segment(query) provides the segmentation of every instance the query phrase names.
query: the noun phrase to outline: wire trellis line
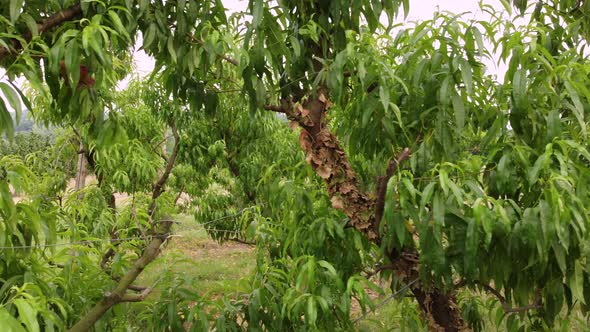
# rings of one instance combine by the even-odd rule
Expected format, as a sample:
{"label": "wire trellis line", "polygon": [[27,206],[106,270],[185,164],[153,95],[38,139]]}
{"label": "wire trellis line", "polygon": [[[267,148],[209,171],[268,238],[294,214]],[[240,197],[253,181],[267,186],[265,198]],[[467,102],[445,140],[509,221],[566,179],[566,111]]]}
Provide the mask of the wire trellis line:
{"label": "wire trellis line", "polygon": [[255,209],[256,207],[264,205],[262,204],[258,204],[260,205],[256,205],[248,207],[241,209],[238,213],[221,217],[211,220],[202,223],[198,223],[203,226],[220,221],[221,220],[227,219],[243,215],[246,211]]}
{"label": "wire trellis line", "polygon": [[[46,244],[9,246],[0,246],[0,250],[21,249],[42,249],[56,247],[61,247],[77,245],[87,245],[95,243],[112,243],[113,239],[90,239],[71,242]],[[199,225],[204,226],[225,219],[242,215],[247,211],[255,208],[260,205],[256,205],[242,209],[236,214],[226,216],[207,221],[203,223],[199,223]],[[150,236],[139,236],[115,239],[114,242],[124,242],[136,240],[149,240],[155,237],[162,236],[159,234],[155,234]],[[209,228],[202,227],[204,228],[202,230],[209,232],[223,233],[234,234],[238,234],[242,232],[241,230],[233,230]],[[179,237],[178,235],[168,234],[168,237]]]}

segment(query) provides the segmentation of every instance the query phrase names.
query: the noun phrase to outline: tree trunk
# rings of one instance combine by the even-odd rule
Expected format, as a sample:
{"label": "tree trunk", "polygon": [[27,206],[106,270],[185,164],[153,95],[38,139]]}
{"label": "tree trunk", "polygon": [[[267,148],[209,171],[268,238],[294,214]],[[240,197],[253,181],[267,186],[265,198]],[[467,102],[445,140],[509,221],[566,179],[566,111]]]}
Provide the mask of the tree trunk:
{"label": "tree trunk", "polygon": [[434,331],[448,332],[469,331],[462,317],[454,294],[445,294],[436,289],[426,291],[419,287],[412,287],[411,289],[429,325],[429,330]]}
{"label": "tree trunk", "polygon": [[[266,109],[286,114],[289,119],[296,122],[302,128],[299,141],[308,161],[319,176],[324,179],[333,207],[344,212],[349,218],[348,224],[362,233],[370,240],[377,244],[381,243],[376,214],[380,215],[375,196],[364,192],[359,186],[356,175],[349,162],[345,152],[335,136],[329,129],[325,120],[325,115],[330,105],[327,95],[327,89],[319,88],[316,96],[311,96],[303,105],[293,108],[292,104],[285,103],[279,107],[267,105]],[[450,293],[444,293],[436,289],[424,289],[417,282],[411,289],[424,314],[430,330],[450,332],[469,330],[460,312],[454,294]],[[419,277],[419,257],[417,253],[408,251],[412,259],[405,259],[403,255],[390,254],[391,261],[394,267],[393,271],[399,280],[408,284]]]}

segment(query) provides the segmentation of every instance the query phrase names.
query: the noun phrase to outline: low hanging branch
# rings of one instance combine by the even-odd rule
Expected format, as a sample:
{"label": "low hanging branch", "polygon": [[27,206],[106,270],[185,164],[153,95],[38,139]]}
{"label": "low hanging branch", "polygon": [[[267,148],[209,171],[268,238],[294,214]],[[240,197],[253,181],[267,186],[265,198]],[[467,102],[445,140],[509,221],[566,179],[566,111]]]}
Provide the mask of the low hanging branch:
{"label": "low hanging branch", "polygon": [[536,292],[535,299],[532,304],[527,305],[519,307],[512,307],[507,303],[506,299],[499,291],[488,285],[482,284],[482,288],[496,296],[500,302],[504,311],[507,313],[517,313],[526,311],[534,309],[542,309],[541,301],[541,297],[542,289],[538,288]]}
{"label": "low hanging branch", "polygon": [[[38,34],[42,34],[45,32],[66,22],[74,20],[82,15],[82,11],[80,2],[69,7],[58,13],[54,14],[47,18],[37,25]],[[17,53],[24,48],[24,45],[16,39],[12,39],[10,48],[0,46],[0,61],[2,61],[6,56]],[[32,38],[32,32],[27,32],[23,37],[24,41],[28,43]]]}
{"label": "low hanging branch", "polygon": [[[144,269],[149,264],[159,255],[161,245],[168,239],[173,221],[167,217],[163,219],[151,222],[154,226],[151,233],[152,239],[143,252],[140,258],[136,261],[125,275],[120,279],[115,287],[112,291],[105,293],[101,301],[88,311],[69,331],[72,332],[81,332],[90,330],[99,319],[111,308],[118,303],[127,302],[136,302],[144,300],[151,291],[151,288],[146,288],[142,290],[140,294],[127,294],[128,289],[137,290],[133,283]],[[180,138],[175,126],[171,126],[175,139],[173,151],[167,163],[164,171],[153,187],[152,196],[152,200],[150,204],[150,217],[151,219],[157,207],[156,202],[157,198],[163,193],[163,188],[175,164],[180,141]]]}

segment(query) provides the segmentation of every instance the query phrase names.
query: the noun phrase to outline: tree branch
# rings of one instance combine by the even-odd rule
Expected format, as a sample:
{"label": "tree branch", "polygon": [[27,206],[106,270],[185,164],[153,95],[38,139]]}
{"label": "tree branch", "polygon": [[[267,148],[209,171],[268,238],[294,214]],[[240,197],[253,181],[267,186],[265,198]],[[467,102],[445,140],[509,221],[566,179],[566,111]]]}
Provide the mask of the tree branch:
{"label": "tree branch", "polygon": [[409,148],[405,148],[395,159],[390,160],[389,164],[386,171],[385,175],[379,178],[377,186],[377,190],[376,195],[377,197],[375,209],[375,215],[376,229],[379,230],[379,226],[383,215],[388,182],[393,175],[396,171],[400,163],[407,159],[411,156],[411,151]]}
{"label": "tree branch", "polygon": [[[505,297],[497,290],[491,286],[487,284],[483,284],[477,281],[473,282],[478,285],[488,292],[495,296],[499,301],[505,313],[517,313],[526,311],[534,309],[542,309],[541,300],[541,294],[542,290],[541,288],[537,288],[535,299],[533,303],[524,306],[518,307],[511,307],[507,302]],[[467,280],[463,279],[454,285],[455,289],[464,287],[468,284]]]}
{"label": "tree branch", "polygon": [[139,294],[127,294],[123,295],[120,302],[140,302],[144,300],[151,292],[153,288],[146,288]]}
{"label": "tree branch", "polygon": [[135,262],[127,273],[123,276],[114,289],[110,292],[106,293],[102,300],[99,302],[83,316],[79,320],[69,331],[72,332],[82,332],[89,331],[96,322],[112,307],[117,304],[130,299],[126,293],[127,290],[149,263],[150,263],[160,254],[160,246],[166,241],[173,221],[167,220],[161,223],[160,233],[153,237],[151,241],[145,249],[141,257]]}
{"label": "tree branch", "polygon": [[[223,54],[217,54],[218,57],[226,61],[234,66],[239,66],[239,62],[238,61]],[[204,45],[204,41],[201,39],[200,39],[189,33],[187,33],[187,35],[191,40],[200,45]]]}
{"label": "tree branch", "polygon": [[[58,13],[54,14],[47,18],[37,25],[37,29],[39,34],[41,34],[52,28],[60,25],[64,23],[72,20],[79,17],[82,13],[80,2],[69,7]],[[12,49],[4,47],[0,47],[0,62],[7,56],[11,54],[15,54],[25,46],[15,39],[11,41],[13,47]],[[28,42],[32,39],[32,33],[29,31],[23,35],[25,41]]]}
{"label": "tree branch", "polygon": [[164,185],[168,179],[171,172],[174,166],[178,152],[180,143],[180,138],[176,126],[172,124],[171,127],[174,139],[174,145],[172,153],[169,158],[164,171],[158,181],[154,184],[152,194],[152,201],[148,210],[148,214],[152,215],[155,208],[157,198],[163,193],[163,189]]}
{"label": "tree branch", "polygon": [[[87,312],[69,331],[74,332],[88,331],[110,308],[119,303],[124,302],[135,302],[142,301],[151,292],[151,288],[143,289],[141,294],[135,295],[126,293],[128,289],[139,289],[131,284],[133,283],[144,269],[150,263],[159,255],[161,245],[169,238],[171,226],[175,222],[170,218],[165,218],[158,221],[151,221],[153,227],[151,233],[152,239],[144,250],[140,258],[136,260],[129,270],[118,282],[114,289],[110,292],[106,293],[102,300]],[[153,186],[152,199],[148,212],[150,220],[156,211],[156,200],[162,194],[164,186],[174,166],[179,148],[180,137],[175,126],[171,125],[175,141],[173,151],[160,178]]]}
{"label": "tree branch", "polygon": [[519,307],[510,307],[505,298],[499,291],[488,285],[484,284],[480,284],[480,286],[497,297],[506,313],[516,313],[526,311],[533,309],[538,309],[542,308],[541,303],[541,288],[538,288],[536,294],[534,302],[531,304]]}

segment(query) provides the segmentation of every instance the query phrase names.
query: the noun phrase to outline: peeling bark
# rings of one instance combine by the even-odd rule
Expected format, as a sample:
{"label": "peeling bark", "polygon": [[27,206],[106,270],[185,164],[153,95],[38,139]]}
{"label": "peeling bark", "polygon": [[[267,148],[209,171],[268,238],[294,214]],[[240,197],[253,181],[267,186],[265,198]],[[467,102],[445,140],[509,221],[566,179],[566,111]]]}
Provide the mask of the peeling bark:
{"label": "peeling bark", "polygon": [[426,291],[419,287],[412,287],[411,289],[424,314],[430,331],[451,332],[470,331],[466,324],[462,318],[460,310],[457,305],[457,300],[453,294],[445,294],[436,289]]}
{"label": "peeling bark", "polygon": [[[289,119],[301,127],[301,133],[299,139],[300,146],[306,155],[306,160],[311,164],[317,175],[324,179],[333,207],[344,212],[349,218],[349,225],[361,232],[372,242],[380,245],[380,237],[378,231],[380,220],[383,214],[383,207],[387,182],[396,170],[399,163],[409,157],[410,150],[405,150],[395,159],[390,162],[387,172],[378,184],[377,195],[365,193],[360,187],[356,175],[349,162],[345,152],[335,136],[327,126],[325,115],[331,104],[327,97],[327,89],[320,87],[317,94],[301,104],[293,104],[283,101],[282,105],[278,106],[266,105],[265,109],[286,114]],[[452,332],[469,330],[459,310],[455,296],[451,293],[444,293],[436,289],[425,289],[416,282],[411,289],[422,310],[431,331],[439,331]],[[397,278],[407,284],[419,277],[419,255],[408,248],[408,252],[396,253],[390,253],[393,271]],[[404,259],[405,255],[413,259]]]}

